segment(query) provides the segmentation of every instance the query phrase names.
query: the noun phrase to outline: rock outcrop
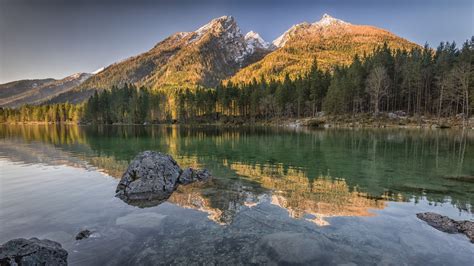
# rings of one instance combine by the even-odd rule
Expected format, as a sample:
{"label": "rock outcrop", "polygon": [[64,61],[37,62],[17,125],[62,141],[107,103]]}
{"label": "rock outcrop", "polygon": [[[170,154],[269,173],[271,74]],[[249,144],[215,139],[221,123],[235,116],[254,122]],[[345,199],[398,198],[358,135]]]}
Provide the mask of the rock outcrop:
{"label": "rock outcrop", "polygon": [[211,177],[210,173],[205,169],[199,170],[189,168],[182,170],[176,161],[169,155],[157,152],[150,151],[146,151],[137,155],[121,178],[116,190],[116,196],[131,205],[143,207],[155,206],[168,199],[179,184],[188,184],[197,181],[205,181]]}
{"label": "rock outcrop", "polygon": [[0,265],[67,265],[67,259],[68,255],[67,251],[62,248],[61,244],[50,240],[44,239],[42,240],[35,238],[26,239],[21,238],[17,239],[14,239],[7,242],[0,246]]}
{"label": "rock outcrop", "polygon": [[461,233],[465,234],[469,238],[472,243],[474,243],[474,222],[466,220],[464,221],[456,221],[446,216],[430,212],[424,213],[418,213],[417,216],[420,219],[426,222],[431,226],[440,231],[453,234],[457,233]]}

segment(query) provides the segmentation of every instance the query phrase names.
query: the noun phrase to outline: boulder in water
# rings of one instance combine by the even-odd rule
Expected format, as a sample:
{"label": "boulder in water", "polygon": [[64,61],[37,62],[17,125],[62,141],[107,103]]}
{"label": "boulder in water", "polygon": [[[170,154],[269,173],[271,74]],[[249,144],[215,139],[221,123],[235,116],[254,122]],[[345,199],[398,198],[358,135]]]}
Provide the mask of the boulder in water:
{"label": "boulder in water", "polygon": [[75,238],[77,240],[81,240],[89,237],[92,233],[91,231],[86,229],[87,230],[83,230],[78,233]]}
{"label": "boulder in water", "polygon": [[14,239],[7,242],[0,246],[0,265],[67,265],[67,260],[68,254],[59,243],[46,239],[41,240],[37,238],[24,239],[23,237],[18,239]]}
{"label": "boulder in water", "polygon": [[127,202],[137,200],[156,200],[161,201],[167,199],[175,189],[178,178],[182,171],[176,161],[171,156],[157,152],[146,151],[137,155],[121,178],[116,190],[116,196]]}
{"label": "boulder in water", "polygon": [[456,233],[461,233],[465,234],[469,238],[472,243],[474,243],[474,222],[470,221],[457,221],[445,216],[438,214],[430,212],[423,213],[418,213],[417,216],[420,219],[426,222],[431,226],[440,231],[453,234]]}
{"label": "boulder in water", "polygon": [[148,207],[157,205],[168,199],[179,184],[185,185],[197,181],[204,181],[211,178],[211,174],[205,169],[200,170],[198,169],[188,168],[183,171],[175,160],[169,155],[158,152],[150,151],[145,151],[136,156],[123,175],[116,189],[116,196],[131,205],[142,207]]}

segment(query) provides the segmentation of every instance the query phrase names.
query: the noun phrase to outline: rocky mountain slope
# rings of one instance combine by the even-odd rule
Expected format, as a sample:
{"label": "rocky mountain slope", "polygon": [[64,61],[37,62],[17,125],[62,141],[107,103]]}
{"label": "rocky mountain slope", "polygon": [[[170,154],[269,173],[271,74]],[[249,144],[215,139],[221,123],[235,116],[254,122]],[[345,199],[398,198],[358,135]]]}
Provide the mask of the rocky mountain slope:
{"label": "rocky mountain slope", "polygon": [[55,100],[63,101],[68,100],[73,102],[84,99],[92,94],[94,90],[109,88],[113,85],[121,85],[125,83],[133,83],[139,86],[146,86],[159,89],[182,87],[192,87],[197,85],[211,87],[216,85],[222,80],[230,77],[243,67],[258,60],[271,51],[273,46],[267,43],[257,34],[252,32],[244,36],[241,32],[233,16],[224,16],[215,19],[193,32],[179,32],[158,43],[150,50],[142,54],[127,59],[109,66],[99,73],[95,75],[73,91],[59,97]]}
{"label": "rocky mountain slope", "polygon": [[62,93],[68,92],[79,85],[87,79],[92,76],[92,74],[84,73],[78,73],[60,80],[52,79],[21,80],[0,85],[0,107],[18,107],[24,104],[38,104],[46,101]]}
{"label": "rocky mountain slope", "polygon": [[234,76],[230,79],[234,82],[247,82],[255,78],[259,79],[262,75],[267,78],[274,78],[279,79],[284,77],[287,73],[292,76],[306,72],[315,58],[318,60],[318,65],[323,68],[327,69],[337,64],[347,64],[351,62],[355,54],[363,55],[365,53],[370,53],[375,48],[386,43],[391,49],[409,49],[417,46],[417,45],[382,29],[370,26],[351,24],[324,14],[320,21],[312,23],[305,22],[293,26],[273,42],[273,45],[278,48],[261,60],[242,69]]}

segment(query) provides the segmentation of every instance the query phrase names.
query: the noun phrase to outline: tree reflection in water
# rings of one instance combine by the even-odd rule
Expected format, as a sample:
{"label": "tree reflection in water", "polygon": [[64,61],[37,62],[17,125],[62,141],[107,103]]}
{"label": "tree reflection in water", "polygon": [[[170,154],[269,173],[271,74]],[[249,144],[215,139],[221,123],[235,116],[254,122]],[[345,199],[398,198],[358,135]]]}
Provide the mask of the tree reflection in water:
{"label": "tree reflection in water", "polygon": [[386,130],[342,130],[294,131],[266,128],[179,127],[104,126],[98,127],[86,127],[55,125],[12,126],[0,125],[0,137],[2,144],[0,155],[14,161],[38,161],[45,164],[62,165],[85,168],[93,168],[119,179],[132,158],[141,151],[150,149],[169,153],[184,167],[209,168],[216,177],[212,182],[180,187],[168,201],[186,208],[193,208],[207,213],[210,219],[220,224],[229,224],[241,208],[249,208],[266,201],[287,210],[291,217],[308,220],[320,225],[328,225],[326,217],[339,216],[369,216],[374,214],[370,210],[383,209],[387,201],[404,201],[425,198],[434,203],[449,202],[461,210],[471,212],[474,189],[472,183],[448,178],[453,176],[472,175],[474,171],[474,137],[472,131]]}

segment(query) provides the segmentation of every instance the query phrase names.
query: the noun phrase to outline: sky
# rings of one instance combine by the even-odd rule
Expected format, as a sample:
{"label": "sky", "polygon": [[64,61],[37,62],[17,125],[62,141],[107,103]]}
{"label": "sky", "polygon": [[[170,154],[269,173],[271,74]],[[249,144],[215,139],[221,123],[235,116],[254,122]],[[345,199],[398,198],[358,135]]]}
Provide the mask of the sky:
{"label": "sky", "polygon": [[293,25],[304,21],[311,22],[318,21],[324,13],[351,23],[378,26],[421,45],[428,43],[435,47],[442,41],[455,41],[458,45],[474,35],[473,0],[401,0],[397,1],[367,0],[300,0],[283,1],[273,0],[173,0],[137,0],[133,1],[113,0],[0,0],[0,83],[23,79],[48,78],[61,78],[79,72],[91,72],[128,57],[136,55],[148,50],[161,40],[178,31],[192,31],[205,24],[213,18],[228,15],[234,16],[243,33],[253,30],[259,33],[266,41],[272,41]]}

